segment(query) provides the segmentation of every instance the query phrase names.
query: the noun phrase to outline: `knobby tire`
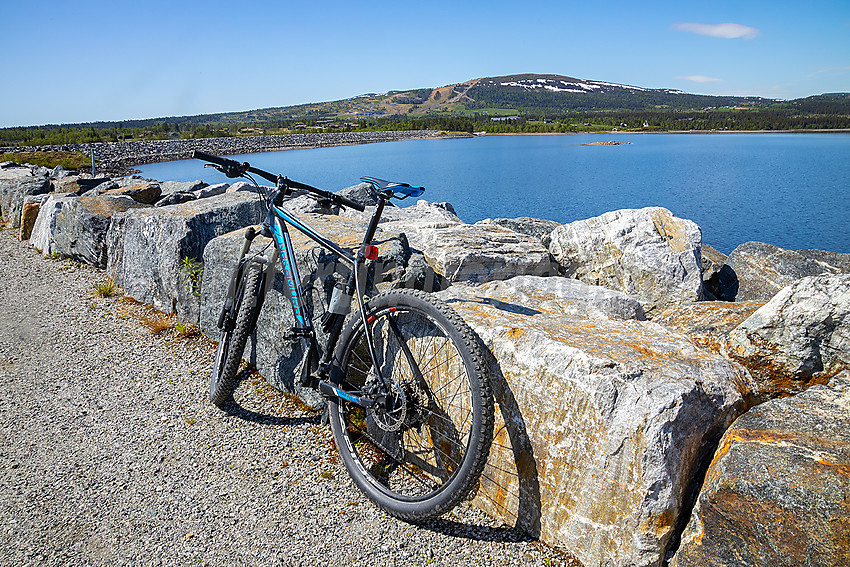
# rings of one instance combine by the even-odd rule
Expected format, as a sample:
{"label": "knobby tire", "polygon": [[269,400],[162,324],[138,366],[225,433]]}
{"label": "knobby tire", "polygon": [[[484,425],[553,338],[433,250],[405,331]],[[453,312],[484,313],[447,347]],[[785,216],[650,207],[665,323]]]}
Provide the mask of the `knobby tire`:
{"label": "knobby tire", "polygon": [[260,309],[259,293],[263,274],[258,264],[252,263],[246,269],[238,288],[232,313],[236,315],[236,321],[232,330],[223,329],[218,346],[210,386],[210,402],[220,407],[230,400],[236,386],[236,379],[248,338],[254,330]]}
{"label": "knobby tire", "polygon": [[[368,301],[366,308],[382,374],[396,385],[392,393],[398,397],[393,411],[367,410],[343,399],[331,398],[328,403],[330,421],[336,445],[351,477],[368,498],[391,515],[407,521],[419,521],[441,515],[466,498],[476,485],[486,463],[493,434],[494,408],[488,368],[477,338],[463,320],[447,305],[426,293],[409,290],[397,290],[380,294]],[[339,380],[341,388],[355,392],[367,388],[372,363],[366,343],[362,318],[354,315],[344,330],[335,353],[335,362],[341,370]]]}

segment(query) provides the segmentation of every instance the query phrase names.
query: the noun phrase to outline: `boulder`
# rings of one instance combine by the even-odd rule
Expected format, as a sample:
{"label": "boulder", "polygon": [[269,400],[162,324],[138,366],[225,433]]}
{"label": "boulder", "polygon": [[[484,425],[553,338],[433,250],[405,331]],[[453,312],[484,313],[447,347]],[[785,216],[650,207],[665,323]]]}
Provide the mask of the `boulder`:
{"label": "boulder", "polygon": [[75,193],[59,194],[51,193],[40,206],[38,215],[29,239],[30,243],[36,251],[46,256],[57,253],[56,247],[53,238],[57,218],[62,209],[70,202],[78,197]]}
{"label": "boulder", "polygon": [[226,192],[230,193],[241,192],[257,193],[258,191],[256,186],[252,183],[244,181],[237,181],[229,186]]}
{"label": "boulder", "polygon": [[[415,205],[405,207],[387,206],[382,213],[381,223],[387,225],[386,230],[409,231],[416,227],[423,228],[432,228],[449,226],[463,223],[456,215],[452,206],[448,203],[431,203],[420,199]],[[350,209],[342,209],[339,215],[351,218],[356,218],[368,221],[371,217],[375,210],[373,206],[367,206],[365,211],[361,212]],[[393,223],[400,223],[395,229]]]}
{"label": "boulder", "polygon": [[174,192],[162,198],[155,203],[155,207],[162,207],[181,204],[196,200],[198,199],[197,194],[190,192]]}
{"label": "boulder", "polygon": [[82,195],[99,186],[112,180],[111,179],[102,177],[94,178],[88,178],[75,175],[55,180],[52,183],[53,191],[57,193],[74,193]]}
{"label": "boulder", "polygon": [[825,385],[815,386],[796,396],[772,400],[751,410],[739,418],[726,433],[710,466],[690,522],[682,538],[682,543],[672,562],[672,567],[727,567],[747,565],[830,567],[850,564],[850,397],[850,373],[842,372]]}
{"label": "boulder", "polygon": [[691,221],[674,217],[670,211],[659,206],[640,209],[625,209],[606,213],[600,216],[567,224],[555,229],[544,241],[561,267],[562,274],[588,283],[622,291],[639,298],[650,313],[671,304],[690,303],[703,298],[701,267],[701,233],[699,227]]}
{"label": "boulder", "polygon": [[600,318],[626,320],[647,320],[642,306],[637,299],[620,292],[597,286],[593,286],[570,278],[529,276],[525,275],[511,278],[507,280],[488,283],[481,287],[490,295],[510,297],[513,302],[520,305],[532,305],[537,309],[550,313],[588,318]]}
{"label": "boulder", "polygon": [[378,203],[378,193],[370,183],[364,183],[366,182],[342,189],[335,193],[348,199],[366,206],[376,206]]}
{"label": "boulder", "polygon": [[429,225],[418,221],[408,222],[397,221],[387,223],[386,228],[397,232],[405,232],[412,246],[422,251],[433,269],[449,282],[460,282],[479,283],[510,278],[519,275],[530,275],[545,276],[557,274],[557,268],[548,252],[538,239],[495,225],[442,224],[438,223]]}
{"label": "boulder", "polygon": [[562,225],[555,221],[525,217],[518,218],[505,218],[485,219],[475,224],[481,224],[498,225],[513,231],[528,235],[542,240],[555,229]]}
{"label": "boulder", "polygon": [[[591,317],[553,309],[560,303],[549,290],[538,295],[526,286],[521,293],[508,289],[512,282],[487,283],[476,288],[457,285],[437,293],[465,319],[487,347],[497,410],[494,440],[474,503],[498,520],[566,550],[586,566],[660,566],[695,494],[695,483],[723,432],[745,408],[740,390],[744,370],[728,360],[695,347],[687,338],[648,321],[610,319],[601,313]],[[590,295],[598,293],[588,285]]]}
{"label": "boulder", "polygon": [[41,201],[31,202],[27,199],[23,206],[21,218],[21,224],[19,232],[19,240],[24,241],[29,240],[39,212]]}
{"label": "boulder", "polygon": [[[252,339],[245,356],[271,384],[280,389],[298,395],[304,402],[318,407],[322,402],[313,390],[303,390],[298,383],[302,353],[300,346],[284,338],[284,334],[295,324],[283,276],[278,271],[273,287],[267,295],[258,324],[258,331]],[[201,285],[201,307],[199,325],[202,331],[213,340],[218,340],[219,332],[216,326],[231,274],[244,241],[244,230],[237,230],[212,240],[205,248],[203,257],[204,269]],[[326,342],[318,321],[325,310],[330,292],[335,281],[344,279],[349,272],[349,268],[308,238],[295,230],[289,230],[302,285],[308,291],[306,300],[314,315],[314,319],[321,345]],[[417,274],[416,253],[409,248],[403,235],[378,231],[374,243],[379,249],[379,258],[370,264],[369,281],[381,288],[410,286],[420,289],[433,285],[433,270],[430,285],[425,275]],[[306,214],[302,219],[312,227],[352,253],[359,247],[367,226],[363,221],[328,215]],[[256,237],[251,248],[252,252],[257,252],[272,244],[268,238]]]}
{"label": "boulder", "polygon": [[189,193],[200,190],[209,185],[206,182],[199,180],[184,182],[171,181],[159,182],[162,198],[178,192]]}
{"label": "boulder", "polygon": [[108,196],[128,196],[138,203],[152,205],[160,199],[161,191],[159,184],[148,182],[140,182],[127,185],[123,185],[115,188],[104,191],[100,194]]}
{"label": "boulder", "polygon": [[769,301],[730,333],[727,348],[729,356],[747,367],[758,385],[755,395],[760,400],[799,393],[811,385],[826,383],[830,377],[850,367],[850,273],[830,276],[806,277],[784,288]]}
{"label": "boulder", "polygon": [[199,291],[196,284],[204,249],[211,239],[239,228],[254,224],[264,213],[263,205],[251,196],[229,194],[172,206],[135,209],[115,216],[107,234],[107,270],[128,296],[166,312],[175,312],[184,323],[197,323],[199,316]]}
{"label": "boulder", "polygon": [[726,347],[730,333],[757,310],[763,306],[765,302],[737,302],[711,301],[670,307],[654,317],[653,321],[690,337],[698,346],[719,354],[726,355]]}
{"label": "boulder", "polygon": [[728,300],[740,301],[757,300],[769,300],[781,289],[803,277],[825,274],[850,273],[850,255],[819,250],[788,250],[769,244],[758,242],[747,242],[735,248],[726,261],[729,271],[720,277],[720,293]]}
{"label": "boulder", "polygon": [[213,185],[207,186],[196,190],[191,192],[199,199],[220,195],[225,193],[230,186],[230,184],[226,183],[220,183]]}
{"label": "boulder", "polygon": [[115,195],[107,193],[99,196],[84,196],[68,200],[58,212],[53,223],[50,252],[101,268],[106,268],[107,258],[106,237],[113,215],[137,208],[146,206],[137,202],[128,195]]}
{"label": "boulder", "polygon": [[46,194],[51,190],[49,177],[43,176],[32,176],[18,175],[13,177],[0,179],[0,210],[4,224],[10,228],[16,229],[20,227],[21,217],[24,201],[27,196]]}

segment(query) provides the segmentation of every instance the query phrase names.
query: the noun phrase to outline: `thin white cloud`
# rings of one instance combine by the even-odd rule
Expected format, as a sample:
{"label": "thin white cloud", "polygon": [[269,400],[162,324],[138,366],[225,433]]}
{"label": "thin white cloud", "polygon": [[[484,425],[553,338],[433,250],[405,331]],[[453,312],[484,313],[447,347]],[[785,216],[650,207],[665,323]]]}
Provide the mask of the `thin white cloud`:
{"label": "thin white cloud", "polygon": [[743,38],[744,39],[752,39],[758,36],[761,31],[756,28],[734,23],[712,24],[690,23],[674,23],[672,27],[676,30],[714,37],[729,39]]}
{"label": "thin white cloud", "polygon": [[703,75],[688,75],[686,76],[678,76],[674,78],[676,78],[698,83],[722,82],[722,79],[710,77]]}

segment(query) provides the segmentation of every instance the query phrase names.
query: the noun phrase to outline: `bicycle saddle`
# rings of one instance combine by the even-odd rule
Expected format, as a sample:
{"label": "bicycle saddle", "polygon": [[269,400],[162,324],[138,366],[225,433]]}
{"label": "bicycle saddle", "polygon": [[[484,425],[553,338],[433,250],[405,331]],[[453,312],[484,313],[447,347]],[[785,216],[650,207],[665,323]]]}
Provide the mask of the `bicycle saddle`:
{"label": "bicycle saddle", "polygon": [[417,197],[422,195],[425,191],[425,187],[411,185],[407,183],[388,181],[372,177],[361,177],[361,181],[369,183],[379,191],[390,191],[392,196],[400,200],[410,197]]}

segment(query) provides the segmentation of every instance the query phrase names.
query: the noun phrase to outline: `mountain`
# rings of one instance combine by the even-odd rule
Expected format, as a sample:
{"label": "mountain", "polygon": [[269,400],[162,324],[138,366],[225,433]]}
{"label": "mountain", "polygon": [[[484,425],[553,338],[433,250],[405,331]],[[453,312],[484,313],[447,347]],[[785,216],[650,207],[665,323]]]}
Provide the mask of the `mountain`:
{"label": "mountain", "polygon": [[830,93],[786,101],[768,98],[700,95],[669,89],[654,89],[552,74],[519,74],[480,78],[446,86],[365,94],[341,100],[237,112],[126,121],[0,129],[0,146],[45,145],[156,138],[234,136],[312,131],[427,129],[474,132],[548,132],[605,131],[615,128],[648,131],[671,130],[781,130],[850,129],[850,93]]}

